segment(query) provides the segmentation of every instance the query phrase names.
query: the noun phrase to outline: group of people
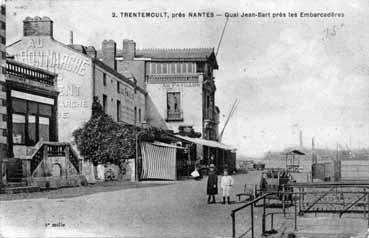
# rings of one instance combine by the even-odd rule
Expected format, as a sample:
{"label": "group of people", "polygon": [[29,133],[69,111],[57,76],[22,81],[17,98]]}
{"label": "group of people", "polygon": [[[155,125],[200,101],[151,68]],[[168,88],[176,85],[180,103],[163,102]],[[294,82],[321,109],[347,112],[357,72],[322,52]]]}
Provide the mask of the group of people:
{"label": "group of people", "polygon": [[[218,177],[215,171],[215,167],[212,163],[209,167],[209,174],[208,176],[207,187],[208,203],[216,203],[215,197],[218,193]],[[224,168],[223,176],[222,176],[220,185],[222,190],[223,201],[222,204],[225,204],[227,199],[227,203],[230,204],[230,194],[234,181],[232,177],[228,174],[228,170]]]}

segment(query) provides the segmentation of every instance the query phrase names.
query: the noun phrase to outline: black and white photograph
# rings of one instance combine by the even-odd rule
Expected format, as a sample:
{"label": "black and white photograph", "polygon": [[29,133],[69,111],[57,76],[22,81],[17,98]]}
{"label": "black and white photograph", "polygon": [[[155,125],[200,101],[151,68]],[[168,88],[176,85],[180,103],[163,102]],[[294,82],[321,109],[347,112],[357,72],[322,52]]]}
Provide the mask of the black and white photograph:
{"label": "black and white photograph", "polygon": [[369,233],[369,0],[319,0],[315,1],[291,0],[190,0],[186,1],[164,0],[1,0],[0,23],[0,238],[78,237],[177,238],[197,237],[204,238],[368,238]]}

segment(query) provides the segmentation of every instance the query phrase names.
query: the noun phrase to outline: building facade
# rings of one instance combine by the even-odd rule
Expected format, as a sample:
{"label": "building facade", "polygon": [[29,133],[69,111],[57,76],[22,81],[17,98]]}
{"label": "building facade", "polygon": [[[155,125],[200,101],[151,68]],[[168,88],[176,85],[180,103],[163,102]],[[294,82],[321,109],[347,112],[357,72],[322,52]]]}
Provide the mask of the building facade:
{"label": "building facade", "polygon": [[[60,93],[58,99],[57,111],[58,139],[65,142],[71,141],[73,131],[81,126],[90,119],[92,113],[91,106],[93,101],[93,97],[98,97],[106,113],[112,116],[113,119],[119,122],[138,125],[145,121],[145,102],[146,92],[136,84],[134,80],[128,78],[117,72],[114,62],[100,61],[96,56],[96,49],[92,46],[86,46],[74,44],[72,39],[69,45],[56,41],[53,37],[53,21],[47,17],[27,17],[23,22],[23,38],[13,43],[7,47],[8,54],[13,56],[17,61],[47,70],[57,74],[57,89]],[[109,47],[110,41],[103,41],[103,47],[107,56],[112,53]]]}
{"label": "building facade", "polygon": [[[6,158],[7,152],[7,120],[6,101],[5,78],[3,70],[0,70],[0,158]],[[5,64],[6,54],[6,12],[5,3],[2,3],[0,7],[0,67],[3,68]],[[1,167],[0,169],[0,176],[1,174]]]}
{"label": "building facade", "polygon": [[[146,89],[148,95],[146,103],[147,107],[147,121],[149,124],[178,132],[180,128],[187,127],[192,127],[195,132],[201,133],[203,139],[212,140],[217,140],[217,126],[215,104],[214,98],[216,89],[214,79],[213,70],[219,69],[214,52],[213,48],[187,49],[136,49],[136,45],[134,41],[130,40],[123,40],[123,46],[121,50],[114,49],[117,68],[118,71],[123,74],[129,73],[136,80],[137,84]],[[103,52],[98,52],[98,57],[103,58],[104,56]]]}
{"label": "building facade", "polygon": [[57,118],[57,112],[58,94],[56,86],[56,74],[9,59],[7,59],[4,70],[6,78],[6,85],[7,127],[8,131],[7,135],[8,151],[7,158],[25,158],[33,151],[33,147],[40,141],[58,141]]}

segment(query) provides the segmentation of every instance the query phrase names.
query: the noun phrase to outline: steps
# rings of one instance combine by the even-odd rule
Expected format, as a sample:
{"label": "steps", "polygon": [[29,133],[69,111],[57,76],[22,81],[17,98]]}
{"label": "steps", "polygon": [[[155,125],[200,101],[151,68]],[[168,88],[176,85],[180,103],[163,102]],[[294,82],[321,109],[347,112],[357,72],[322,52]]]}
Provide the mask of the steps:
{"label": "steps", "polygon": [[18,187],[17,186],[13,187],[5,187],[2,189],[2,193],[8,194],[23,193],[38,192],[40,191],[40,187],[32,186],[22,186]]}

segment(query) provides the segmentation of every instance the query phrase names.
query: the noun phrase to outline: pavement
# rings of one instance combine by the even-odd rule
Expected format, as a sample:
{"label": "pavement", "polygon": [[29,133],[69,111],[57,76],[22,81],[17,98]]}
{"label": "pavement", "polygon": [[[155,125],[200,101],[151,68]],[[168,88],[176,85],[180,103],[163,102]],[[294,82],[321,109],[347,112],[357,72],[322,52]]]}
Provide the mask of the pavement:
{"label": "pavement", "polygon": [[[110,191],[105,191],[77,197],[61,197],[51,198],[46,196],[42,198],[0,201],[0,237],[230,237],[232,233],[231,219],[230,215],[232,210],[244,204],[236,202],[234,194],[242,191],[245,183],[252,184],[259,180],[258,172],[234,176],[235,182],[232,199],[234,203],[230,205],[220,204],[221,196],[216,196],[218,204],[207,204],[206,187],[206,177],[199,181],[191,180],[168,182],[163,182],[164,186],[155,186],[161,183],[157,181],[151,182],[152,186],[142,186]],[[250,210],[246,209],[237,214],[236,219],[237,234],[241,234],[250,224]],[[260,237],[261,219],[261,208],[255,208],[256,237]],[[294,223],[291,219],[287,220],[279,216],[275,221],[275,229],[280,230],[285,226]],[[362,225],[358,223],[357,228],[362,230]],[[303,229],[303,221],[298,225]],[[151,184],[148,181],[141,184]]]}

